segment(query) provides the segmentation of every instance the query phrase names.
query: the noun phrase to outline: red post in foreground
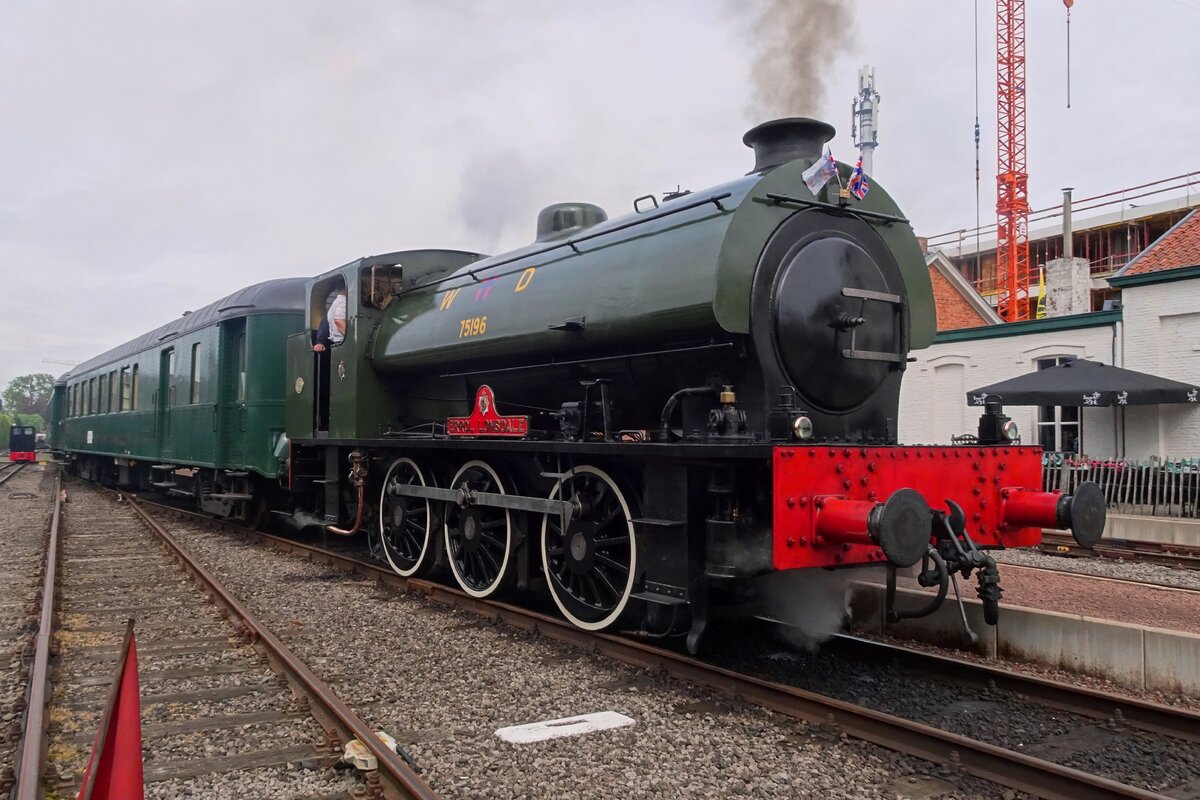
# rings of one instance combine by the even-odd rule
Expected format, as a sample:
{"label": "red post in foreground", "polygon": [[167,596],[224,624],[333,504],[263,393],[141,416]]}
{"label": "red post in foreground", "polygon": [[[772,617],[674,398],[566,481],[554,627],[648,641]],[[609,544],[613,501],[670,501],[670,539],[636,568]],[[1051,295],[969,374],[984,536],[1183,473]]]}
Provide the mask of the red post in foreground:
{"label": "red post in foreground", "polygon": [[143,784],[142,745],[136,643],[133,631],[133,620],[128,621],[119,661],[101,720],[78,800],[143,800]]}

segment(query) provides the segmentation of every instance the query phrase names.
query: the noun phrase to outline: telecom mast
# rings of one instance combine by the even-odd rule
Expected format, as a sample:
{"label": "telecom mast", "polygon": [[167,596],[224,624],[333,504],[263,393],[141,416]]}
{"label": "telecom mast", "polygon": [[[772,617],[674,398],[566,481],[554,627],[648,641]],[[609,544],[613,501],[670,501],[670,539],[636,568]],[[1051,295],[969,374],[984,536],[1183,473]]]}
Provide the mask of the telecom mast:
{"label": "telecom mast", "polygon": [[873,151],[878,145],[877,135],[878,125],[878,105],[881,95],[875,90],[874,69],[865,64],[859,71],[859,86],[858,93],[852,104],[852,135],[855,145],[859,148],[864,172],[873,175]]}
{"label": "telecom mast", "polygon": [[1007,322],[1029,319],[1030,274],[1028,239],[1028,176],[1026,167],[1025,0],[997,0],[997,102],[998,140],[997,199],[998,234],[996,255],[997,299],[999,315]]}

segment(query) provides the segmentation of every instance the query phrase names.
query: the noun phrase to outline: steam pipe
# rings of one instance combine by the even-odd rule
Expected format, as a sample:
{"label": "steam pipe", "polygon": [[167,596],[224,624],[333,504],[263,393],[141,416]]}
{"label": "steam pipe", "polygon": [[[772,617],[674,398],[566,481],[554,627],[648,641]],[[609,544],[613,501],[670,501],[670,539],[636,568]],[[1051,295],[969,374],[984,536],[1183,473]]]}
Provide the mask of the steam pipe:
{"label": "steam pipe", "polygon": [[365,487],[361,482],[357,487],[357,508],[355,520],[352,527],[348,530],[344,530],[332,525],[326,526],[326,530],[332,533],[342,536],[351,536],[357,533],[361,526],[363,520],[365,508]]}
{"label": "steam pipe", "polygon": [[695,396],[707,394],[717,394],[718,388],[713,386],[704,386],[700,387],[690,387],[679,390],[670,396],[665,404],[661,414],[660,427],[658,437],[659,441],[670,441],[671,435],[669,423],[672,415],[681,398],[685,396]]}
{"label": "steam pipe", "polygon": [[341,529],[329,524],[325,529],[331,533],[342,536],[351,536],[358,532],[362,524],[365,512],[365,485],[368,469],[366,457],[359,451],[355,450],[349,454],[348,459],[351,465],[350,480],[357,489],[357,507],[354,525],[348,530]]}

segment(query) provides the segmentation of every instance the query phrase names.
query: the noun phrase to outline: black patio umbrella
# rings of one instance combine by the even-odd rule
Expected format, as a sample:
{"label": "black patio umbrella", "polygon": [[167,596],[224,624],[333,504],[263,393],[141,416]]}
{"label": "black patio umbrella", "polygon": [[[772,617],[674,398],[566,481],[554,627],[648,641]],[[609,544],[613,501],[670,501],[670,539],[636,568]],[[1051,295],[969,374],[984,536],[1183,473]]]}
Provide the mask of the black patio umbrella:
{"label": "black patio umbrella", "polygon": [[1192,403],[1200,404],[1200,387],[1144,373],[1080,359],[1076,359],[1056,366],[1024,374],[1011,379],[973,390],[967,394],[968,405],[983,406],[988,397],[998,398],[1006,405],[1110,406]]}

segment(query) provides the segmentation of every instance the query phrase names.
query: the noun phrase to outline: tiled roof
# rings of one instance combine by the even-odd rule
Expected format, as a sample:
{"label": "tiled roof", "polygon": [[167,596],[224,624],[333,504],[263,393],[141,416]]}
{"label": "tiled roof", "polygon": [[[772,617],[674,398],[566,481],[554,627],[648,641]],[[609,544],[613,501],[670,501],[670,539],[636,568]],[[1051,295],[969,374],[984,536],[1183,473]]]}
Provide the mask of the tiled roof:
{"label": "tiled roof", "polygon": [[1166,271],[1181,268],[1200,266],[1200,212],[1194,210],[1112,277],[1126,277]]}

